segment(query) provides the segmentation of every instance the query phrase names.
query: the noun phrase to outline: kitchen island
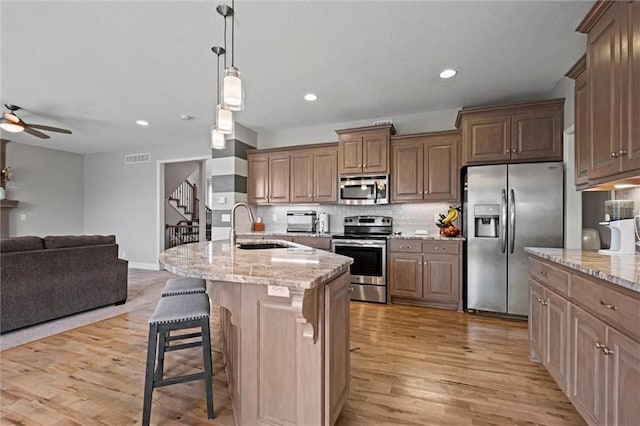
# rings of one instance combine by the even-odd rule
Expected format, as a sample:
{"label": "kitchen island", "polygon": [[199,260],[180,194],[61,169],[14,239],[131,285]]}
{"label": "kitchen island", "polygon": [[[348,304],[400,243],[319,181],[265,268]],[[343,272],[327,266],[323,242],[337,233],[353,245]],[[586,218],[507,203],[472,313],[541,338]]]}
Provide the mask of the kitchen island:
{"label": "kitchen island", "polygon": [[526,247],[525,251],[530,254],[529,266],[530,280],[529,344],[531,359],[542,363],[588,424],[637,425],[640,414],[640,255],[602,255],[595,251]]}
{"label": "kitchen island", "polygon": [[[272,240],[246,241],[247,249],[224,242],[193,243],[172,248],[161,253],[158,261],[166,270],[183,276],[207,279],[211,301],[220,307],[221,344],[236,424],[241,425],[273,424],[332,425],[336,420],[348,394],[350,378],[349,281],[350,258],[284,241]],[[256,249],[255,243],[280,243],[284,248]]]}

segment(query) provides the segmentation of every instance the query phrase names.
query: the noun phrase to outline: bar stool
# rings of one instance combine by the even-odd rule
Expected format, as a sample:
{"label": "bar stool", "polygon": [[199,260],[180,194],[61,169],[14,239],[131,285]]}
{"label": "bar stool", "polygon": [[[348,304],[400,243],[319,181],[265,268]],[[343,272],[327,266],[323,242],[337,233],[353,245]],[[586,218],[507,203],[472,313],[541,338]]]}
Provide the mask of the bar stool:
{"label": "bar stool", "polygon": [[206,293],[206,280],[199,278],[179,277],[170,279],[167,281],[162,293],[162,297],[196,293]]}
{"label": "bar stool", "polygon": [[[204,380],[208,419],[214,419],[212,383],[212,366],[209,319],[210,315],[210,306],[209,299],[206,293],[195,293],[161,298],[149,320],[149,330],[146,365],[142,425],[149,425],[150,418],[153,389],[159,387],[196,380]],[[203,350],[203,372],[168,378],[164,378],[164,353],[179,350],[201,346]],[[185,330],[191,328],[200,328],[200,332],[169,335],[170,331]],[[180,340],[197,338],[201,337],[199,341],[184,343],[175,342]]]}

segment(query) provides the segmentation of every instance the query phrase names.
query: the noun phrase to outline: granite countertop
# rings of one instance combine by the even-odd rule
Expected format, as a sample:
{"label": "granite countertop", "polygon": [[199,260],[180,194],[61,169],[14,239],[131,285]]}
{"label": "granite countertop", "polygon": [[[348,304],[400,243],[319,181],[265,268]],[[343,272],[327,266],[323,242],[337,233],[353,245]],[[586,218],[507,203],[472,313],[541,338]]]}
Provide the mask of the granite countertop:
{"label": "granite countertop", "polygon": [[525,247],[525,251],[528,253],[606,281],[640,293],[640,255],[602,255],[595,251],[573,249]]}
{"label": "granite countertop", "polygon": [[[349,265],[353,262],[351,258],[321,250],[311,248],[291,242],[279,241],[289,248],[248,250],[236,248],[231,249],[228,240],[187,244],[171,248],[160,254],[159,261],[163,268],[179,275],[210,280],[263,285],[275,285],[301,289],[310,289],[329,281],[350,269]],[[252,240],[257,243],[274,242],[278,240]],[[253,241],[244,239],[243,243]]]}
{"label": "granite countertop", "polygon": [[413,233],[403,233],[399,235],[390,235],[387,239],[419,239],[423,240],[446,241],[465,241],[466,239],[462,235],[455,237],[448,237],[439,235],[439,234],[417,235]]}
{"label": "granite countertop", "polygon": [[257,236],[263,236],[276,237],[280,236],[291,237],[299,236],[304,237],[330,237],[337,233],[326,233],[320,234],[316,232],[298,232],[276,231],[251,231],[249,232],[238,232],[236,237]]}
{"label": "granite countertop", "polygon": [[[299,236],[318,237],[331,237],[339,233],[334,232],[321,234],[315,233],[296,232],[276,231],[265,231],[261,232],[242,232],[237,234],[237,238],[250,236],[269,236],[276,237],[280,236],[291,237]],[[449,240],[454,241],[466,241],[465,237],[461,236],[455,237],[445,237],[435,233],[426,235],[417,235],[412,232],[408,233],[403,231],[400,235],[389,235],[387,239],[417,239],[428,240],[445,241]]]}

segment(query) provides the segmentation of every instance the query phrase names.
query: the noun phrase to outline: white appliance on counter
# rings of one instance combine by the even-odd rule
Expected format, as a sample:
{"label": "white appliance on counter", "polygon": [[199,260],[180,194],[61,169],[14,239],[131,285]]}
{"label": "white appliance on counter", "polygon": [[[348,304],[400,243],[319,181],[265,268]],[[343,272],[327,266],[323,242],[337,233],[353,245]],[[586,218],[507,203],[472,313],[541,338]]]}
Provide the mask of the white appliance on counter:
{"label": "white appliance on counter", "polygon": [[511,315],[526,316],[529,312],[529,285],[528,256],[524,251],[524,247],[563,247],[564,220],[563,195],[563,162],[476,166],[468,167],[466,171],[463,212],[463,231],[466,238],[466,304],[468,310],[492,312]]}
{"label": "white appliance on counter", "polygon": [[320,234],[330,233],[330,218],[329,214],[325,212],[321,212],[318,216],[317,223],[317,227],[316,231]]}

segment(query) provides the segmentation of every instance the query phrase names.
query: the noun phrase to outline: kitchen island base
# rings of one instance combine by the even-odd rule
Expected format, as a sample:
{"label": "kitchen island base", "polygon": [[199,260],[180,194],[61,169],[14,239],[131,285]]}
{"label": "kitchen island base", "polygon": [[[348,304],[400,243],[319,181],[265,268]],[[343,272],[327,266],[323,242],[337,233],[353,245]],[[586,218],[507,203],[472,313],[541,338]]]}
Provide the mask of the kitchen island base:
{"label": "kitchen island base", "polygon": [[344,273],[325,284],[309,289],[300,289],[215,281],[209,283],[213,303],[220,306],[221,344],[236,424],[241,425],[279,424],[286,425],[334,425],[349,392],[350,374],[349,273]]}

